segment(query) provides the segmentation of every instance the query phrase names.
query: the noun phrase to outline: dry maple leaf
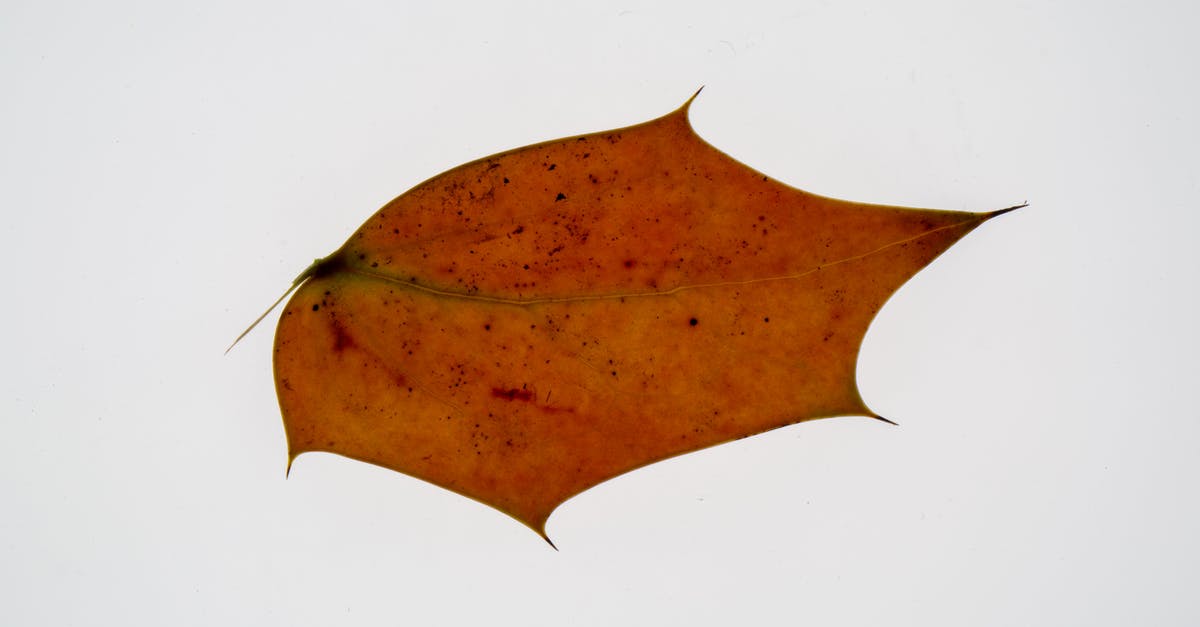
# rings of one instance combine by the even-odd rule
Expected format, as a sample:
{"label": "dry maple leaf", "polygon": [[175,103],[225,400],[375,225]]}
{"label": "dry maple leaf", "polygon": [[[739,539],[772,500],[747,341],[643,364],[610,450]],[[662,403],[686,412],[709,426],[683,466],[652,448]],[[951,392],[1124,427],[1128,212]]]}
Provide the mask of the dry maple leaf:
{"label": "dry maple leaf", "polygon": [[870,320],[899,286],[965,234],[1004,210],[979,214],[860,204],[818,196],[784,185],[741,164],[703,141],[687,122],[689,102],[666,116],[636,126],[536,144],[468,163],[422,183],[380,209],[340,249],[303,272],[279,322],[275,342],[275,378],[292,460],[302,452],[327,451],[389,468],[471,497],[512,516],[545,537],[545,521],[558,504],[600,482],[659,460],[806,420],[849,415],[879,417],[863,403],[855,380],[857,354]]}

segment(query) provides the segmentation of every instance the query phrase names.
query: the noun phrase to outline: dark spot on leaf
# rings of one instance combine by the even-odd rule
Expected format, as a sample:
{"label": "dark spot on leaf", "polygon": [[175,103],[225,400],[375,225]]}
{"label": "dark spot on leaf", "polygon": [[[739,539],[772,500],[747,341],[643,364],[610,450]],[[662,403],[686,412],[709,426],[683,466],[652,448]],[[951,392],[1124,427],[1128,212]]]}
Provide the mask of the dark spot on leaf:
{"label": "dark spot on leaf", "polygon": [[356,344],[345,328],[337,318],[330,318],[331,327],[334,333],[334,350],[339,353],[349,348],[354,348]]}
{"label": "dark spot on leaf", "polygon": [[559,192],[556,197],[555,202],[563,200],[567,199],[566,198],[566,197],[563,193]]}
{"label": "dark spot on leaf", "polygon": [[532,391],[513,388],[508,389],[496,388],[492,388],[491,392],[493,397],[502,398],[508,400],[513,400],[530,401],[532,398]]}
{"label": "dark spot on leaf", "polygon": [[693,317],[689,321],[690,326],[694,326],[698,325],[698,319]]}
{"label": "dark spot on leaf", "polygon": [[318,311],[320,306],[319,304],[313,304],[312,309],[313,312]]}

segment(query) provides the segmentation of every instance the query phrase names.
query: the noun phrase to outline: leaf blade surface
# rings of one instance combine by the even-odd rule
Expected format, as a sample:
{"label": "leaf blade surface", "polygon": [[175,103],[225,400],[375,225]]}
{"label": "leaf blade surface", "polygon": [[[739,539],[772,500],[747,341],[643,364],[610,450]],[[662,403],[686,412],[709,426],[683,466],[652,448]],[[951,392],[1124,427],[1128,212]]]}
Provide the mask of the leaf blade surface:
{"label": "leaf blade surface", "polygon": [[709,146],[690,128],[686,105],[671,114],[633,127],[546,142],[470,162],[424,182],[379,210],[338,251],[318,264],[286,305],[276,332],[275,371],[291,458],[308,451],[329,451],[409,474],[491,505],[545,535],[545,520],[562,501],[600,482],[655,461],[805,420],[844,415],[874,415],[862,401],[854,376],[858,351],[870,321],[897,288],[952,244],[992,215],[868,205],[818,196],[774,181]]}

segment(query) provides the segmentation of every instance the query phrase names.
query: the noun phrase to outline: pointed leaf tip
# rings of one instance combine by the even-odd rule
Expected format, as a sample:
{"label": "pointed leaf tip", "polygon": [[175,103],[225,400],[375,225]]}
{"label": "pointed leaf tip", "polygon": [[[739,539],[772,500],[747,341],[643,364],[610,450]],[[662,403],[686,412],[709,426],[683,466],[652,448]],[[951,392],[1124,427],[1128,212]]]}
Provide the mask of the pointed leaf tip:
{"label": "pointed leaf tip", "polygon": [[690,96],[676,112],[682,114],[686,117],[690,109],[690,107],[695,100],[703,90],[705,86],[702,86],[698,89]]}
{"label": "pointed leaf tip", "polygon": [[985,215],[984,219],[986,220],[1029,206],[1029,202],[1026,202],[1021,204],[990,212]]}

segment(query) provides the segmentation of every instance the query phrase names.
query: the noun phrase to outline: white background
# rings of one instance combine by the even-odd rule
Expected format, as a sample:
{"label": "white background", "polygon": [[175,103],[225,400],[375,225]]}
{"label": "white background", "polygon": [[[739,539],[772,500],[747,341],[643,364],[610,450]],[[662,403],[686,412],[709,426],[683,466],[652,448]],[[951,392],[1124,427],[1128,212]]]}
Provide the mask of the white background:
{"label": "white background", "polygon": [[[4,278],[0,404],[0,623],[11,625],[537,625],[803,624],[835,625],[1192,625],[1200,623],[1198,333],[1199,13],[1191,2],[965,2],[461,3],[9,2],[0,7],[0,206]],[[566,503],[548,522],[558,553],[522,525],[485,506],[389,471],[323,453],[301,457],[285,481],[285,443],[269,366],[274,315],[226,357],[226,345],[314,258],[332,251],[384,202],[431,175],[486,154],[546,139],[638,123],[674,109],[702,84],[692,119],[701,136],[754,168],[809,191],[863,201],[970,211],[1031,202],[1031,207],[983,225],[914,279],[882,311],[863,345],[859,382],[866,402],[902,427],[852,417],[803,424],[661,463],[608,482]]]}

